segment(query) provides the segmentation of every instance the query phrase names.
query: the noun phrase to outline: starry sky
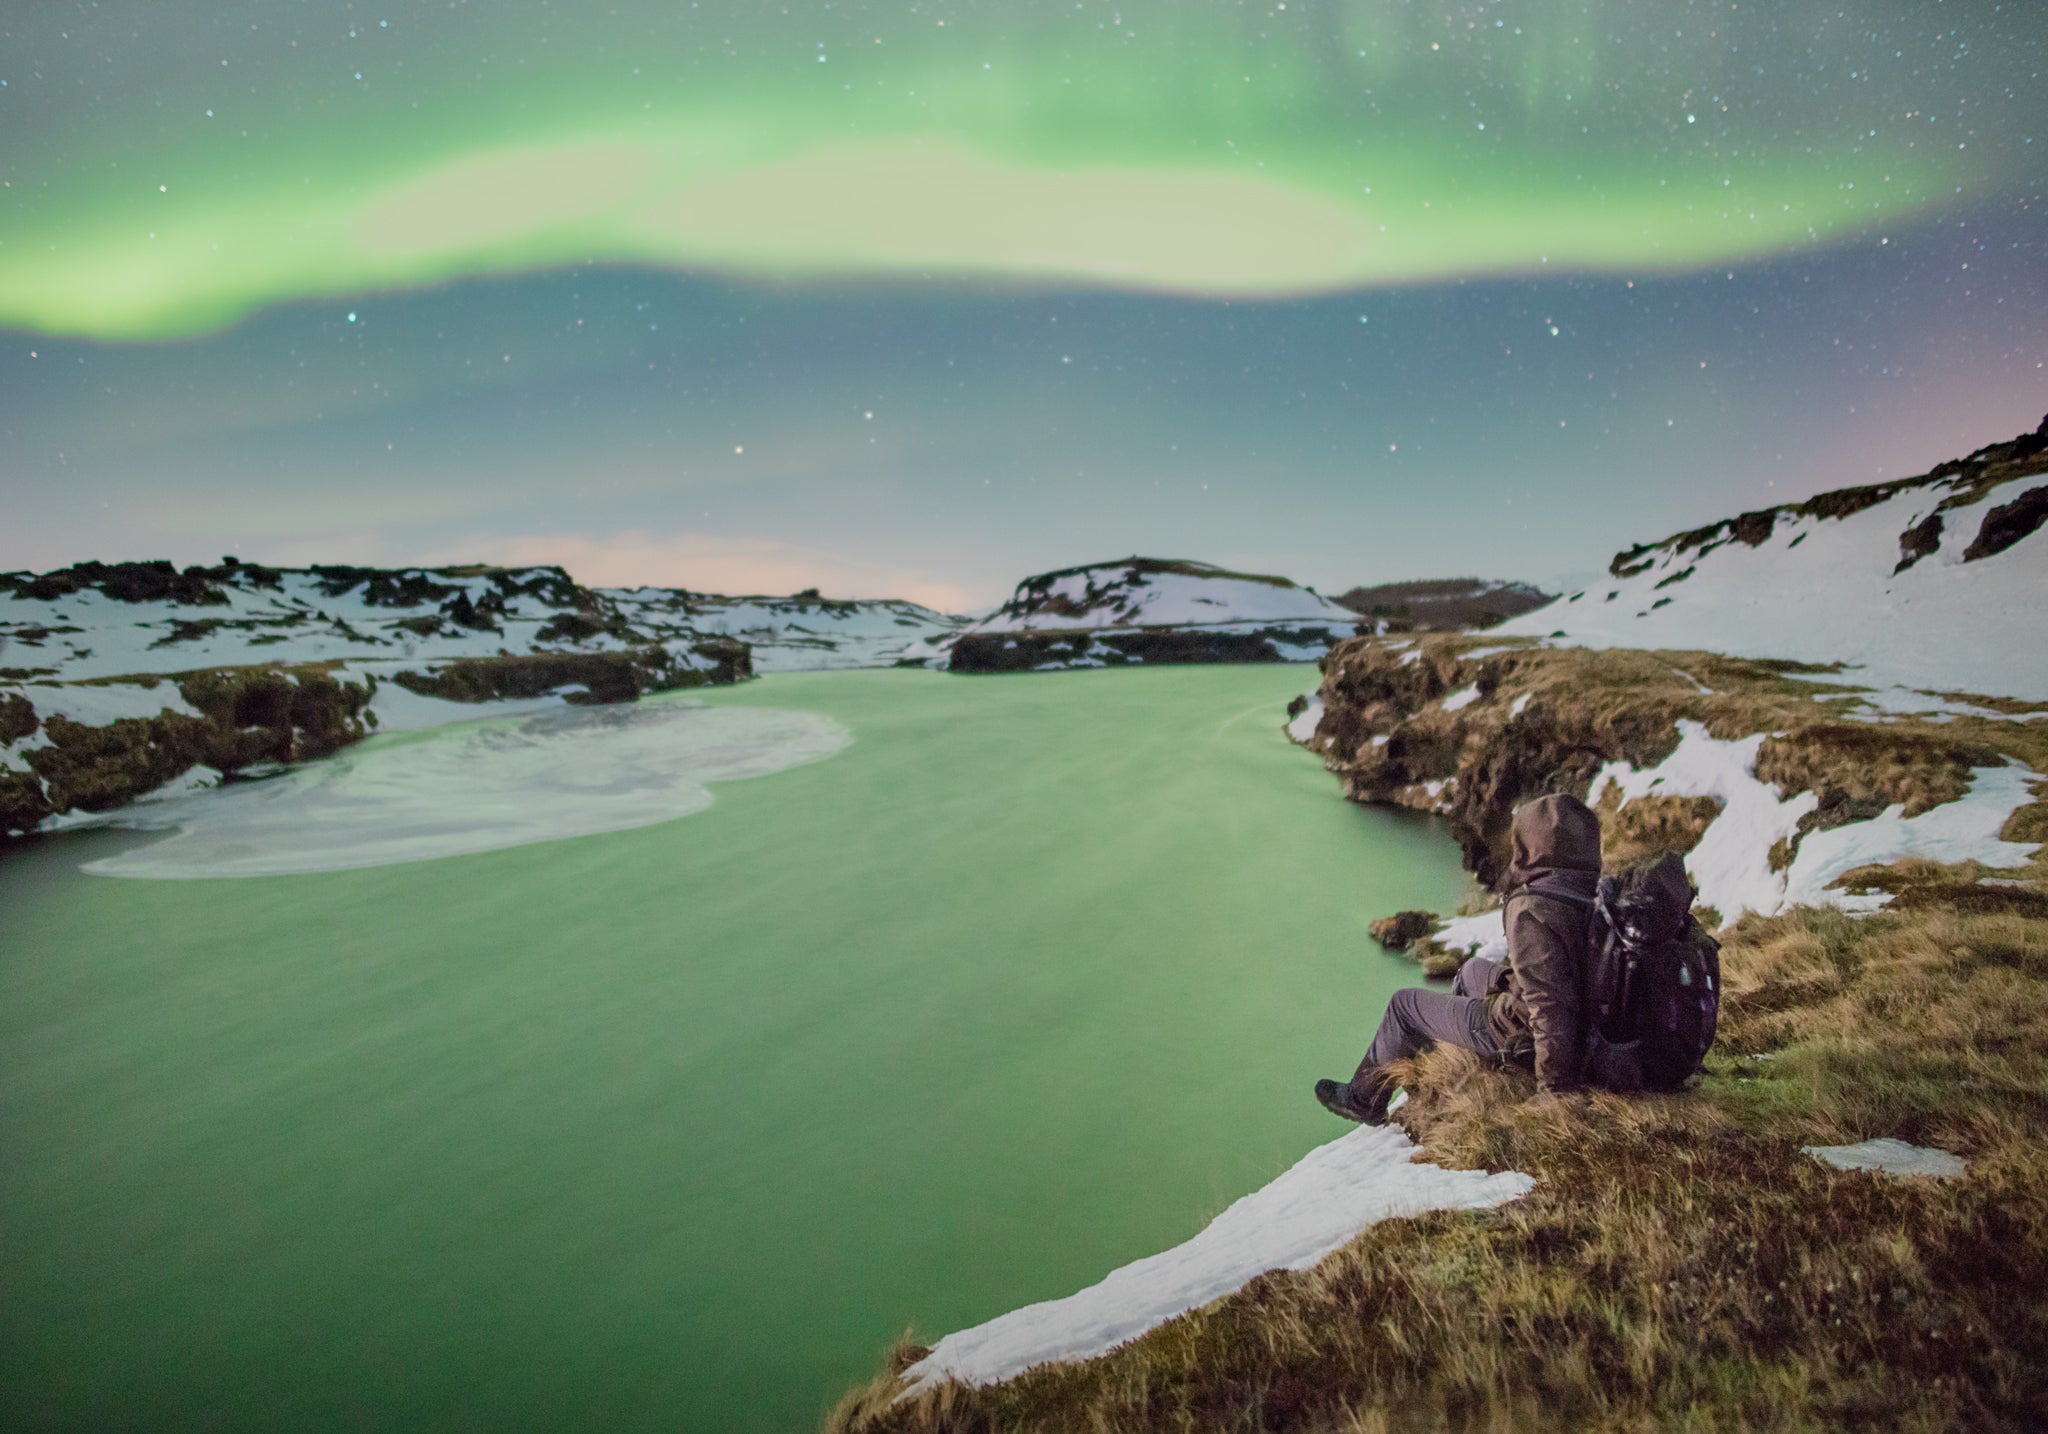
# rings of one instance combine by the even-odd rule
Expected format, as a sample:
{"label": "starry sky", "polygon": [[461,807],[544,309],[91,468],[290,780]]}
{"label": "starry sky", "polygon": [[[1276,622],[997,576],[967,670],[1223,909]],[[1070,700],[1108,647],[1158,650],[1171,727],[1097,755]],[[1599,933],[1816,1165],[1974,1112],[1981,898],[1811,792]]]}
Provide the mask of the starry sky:
{"label": "starry sky", "polygon": [[1141,551],[1282,572],[1319,586],[1474,573],[1558,582],[1599,568],[1615,548],[1758,505],[1911,471],[2034,426],[2048,406],[2048,15],[2011,0],[1131,0],[793,0],[52,2],[0,15],[0,569],[130,557],[357,562],[560,561],[584,581],[914,598],[957,610],[995,602],[1025,573]]}

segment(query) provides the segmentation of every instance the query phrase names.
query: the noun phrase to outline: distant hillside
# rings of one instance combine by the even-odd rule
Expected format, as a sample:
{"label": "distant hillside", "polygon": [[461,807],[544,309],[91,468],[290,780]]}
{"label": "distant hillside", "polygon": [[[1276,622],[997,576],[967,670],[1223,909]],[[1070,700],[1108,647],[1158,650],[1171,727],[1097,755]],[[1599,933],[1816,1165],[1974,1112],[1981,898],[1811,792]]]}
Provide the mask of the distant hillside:
{"label": "distant hillside", "polygon": [[1054,571],[1024,579],[1007,603],[951,640],[935,647],[933,657],[960,672],[1020,671],[1168,662],[1310,661],[1359,628],[1357,614],[1283,577],[1236,572],[1200,562],[1137,557]]}
{"label": "distant hillside", "polygon": [[1474,578],[1456,578],[1393,583],[1350,589],[1336,601],[1364,616],[1385,622],[1387,631],[1446,631],[1488,628],[1552,601],[1555,596],[1526,583]]}
{"label": "distant hillside", "polygon": [[906,602],[719,596],[667,589],[591,589],[577,584],[560,567],[276,568],[228,559],[218,565],[177,568],[169,562],[87,563],[48,573],[0,573],[0,835],[24,832],[74,813],[105,812],[175,784],[187,788],[327,754],[371,734],[551,706],[629,701],[646,693],[738,681],[761,671],[892,665],[911,646],[954,631],[965,622]]}
{"label": "distant hillside", "polygon": [[2048,693],[2048,539],[2040,535],[2048,507],[2048,418],[2036,431],[1943,464],[1917,477],[1823,493],[1806,501],[1750,512],[1619,553],[1607,580],[1495,629],[1500,636],[1532,636],[1584,646],[1710,650],[1731,655],[1844,665],[1854,678],[1930,691],[1960,691],[2038,700]]}

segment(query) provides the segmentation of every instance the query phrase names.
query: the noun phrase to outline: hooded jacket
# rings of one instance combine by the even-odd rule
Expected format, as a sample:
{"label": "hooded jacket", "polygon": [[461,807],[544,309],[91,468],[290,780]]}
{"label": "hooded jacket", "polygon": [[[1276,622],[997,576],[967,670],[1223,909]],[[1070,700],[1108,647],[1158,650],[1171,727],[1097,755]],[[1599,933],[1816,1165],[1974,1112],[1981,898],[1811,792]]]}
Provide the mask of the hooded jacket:
{"label": "hooded jacket", "polygon": [[1583,802],[1566,795],[1549,795],[1524,805],[1515,815],[1512,830],[1513,854],[1506,883],[1509,895],[1503,910],[1509,956],[1487,1005],[1489,1024],[1505,1054],[1531,1058],[1540,1087],[1554,1092],[1578,1085],[1585,1044],[1584,973],[1588,919],[1601,868],[1599,820]]}

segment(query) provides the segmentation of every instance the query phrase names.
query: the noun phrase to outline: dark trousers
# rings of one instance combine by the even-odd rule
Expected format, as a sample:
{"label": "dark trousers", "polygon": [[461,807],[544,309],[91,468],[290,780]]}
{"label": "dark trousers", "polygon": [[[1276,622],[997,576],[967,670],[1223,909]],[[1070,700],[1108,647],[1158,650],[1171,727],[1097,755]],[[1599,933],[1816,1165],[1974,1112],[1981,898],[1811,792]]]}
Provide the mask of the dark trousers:
{"label": "dark trousers", "polygon": [[1500,962],[1475,956],[1462,963],[1449,994],[1411,987],[1394,993],[1373,1041],[1348,1087],[1360,1105],[1371,1102],[1384,1083],[1383,1068],[1392,1062],[1410,1057],[1439,1041],[1472,1050],[1491,1061],[1499,1061],[1502,1051],[1488,1023],[1484,994]]}

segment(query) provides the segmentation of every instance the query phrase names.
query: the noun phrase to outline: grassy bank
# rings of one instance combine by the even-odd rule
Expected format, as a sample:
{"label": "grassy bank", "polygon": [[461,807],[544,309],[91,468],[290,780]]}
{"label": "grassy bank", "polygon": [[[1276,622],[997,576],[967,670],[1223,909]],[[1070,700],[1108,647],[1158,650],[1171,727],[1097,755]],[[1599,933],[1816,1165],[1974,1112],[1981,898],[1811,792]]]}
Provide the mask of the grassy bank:
{"label": "grassy bank", "polygon": [[[1673,1097],[1534,1100],[1528,1078],[1486,1070],[1460,1051],[1431,1052],[1405,1074],[1413,1098],[1398,1116],[1439,1164],[1530,1172],[1533,1192],[1491,1213],[1448,1212],[1378,1224],[1309,1272],[1273,1273],[1094,1362],[1042,1368],[990,1388],[937,1387],[900,1403],[892,1374],[849,1396],[827,1422],[834,1434],[935,1430],[2036,1429],[2048,1418],[2048,861],[2014,871],[1908,862],[1849,873],[1842,888],[1890,893],[1888,909],[1862,918],[1823,908],[1743,919],[1724,930],[1722,1026],[1702,1079]],[[1692,655],[1517,651],[1466,659],[1471,643],[1447,639],[1406,662],[1383,644],[1339,648],[1327,665],[1320,746],[1355,798],[1431,806],[1466,824],[1468,854],[1487,865],[1507,806],[1536,790],[1584,788],[1602,761],[1661,761],[1683,716],[1729,736],[1772,731],[1756,770],[1783,791],[1819,794],[1817,830],[1869,817],[1875,800],[1925,809],[1957,794],[1971,766],[2010,757],[2042,770],[2048,725],[1970,714],[1843,724],[1840,699],[1771,667]],[[1800,1150],[1885,1136],[1942,1147],[1969,1161],[1960,1180],[1837,1171]],[[1620,857],[1643,845],[1691,846],[1714,812],[1651,798],[1640,814],[1615,823]],[[2006,840],[2048,837],[2048,799],[2006,822]],[[1485,698],[1444,709],[1443,697],[1472,686]]]}

